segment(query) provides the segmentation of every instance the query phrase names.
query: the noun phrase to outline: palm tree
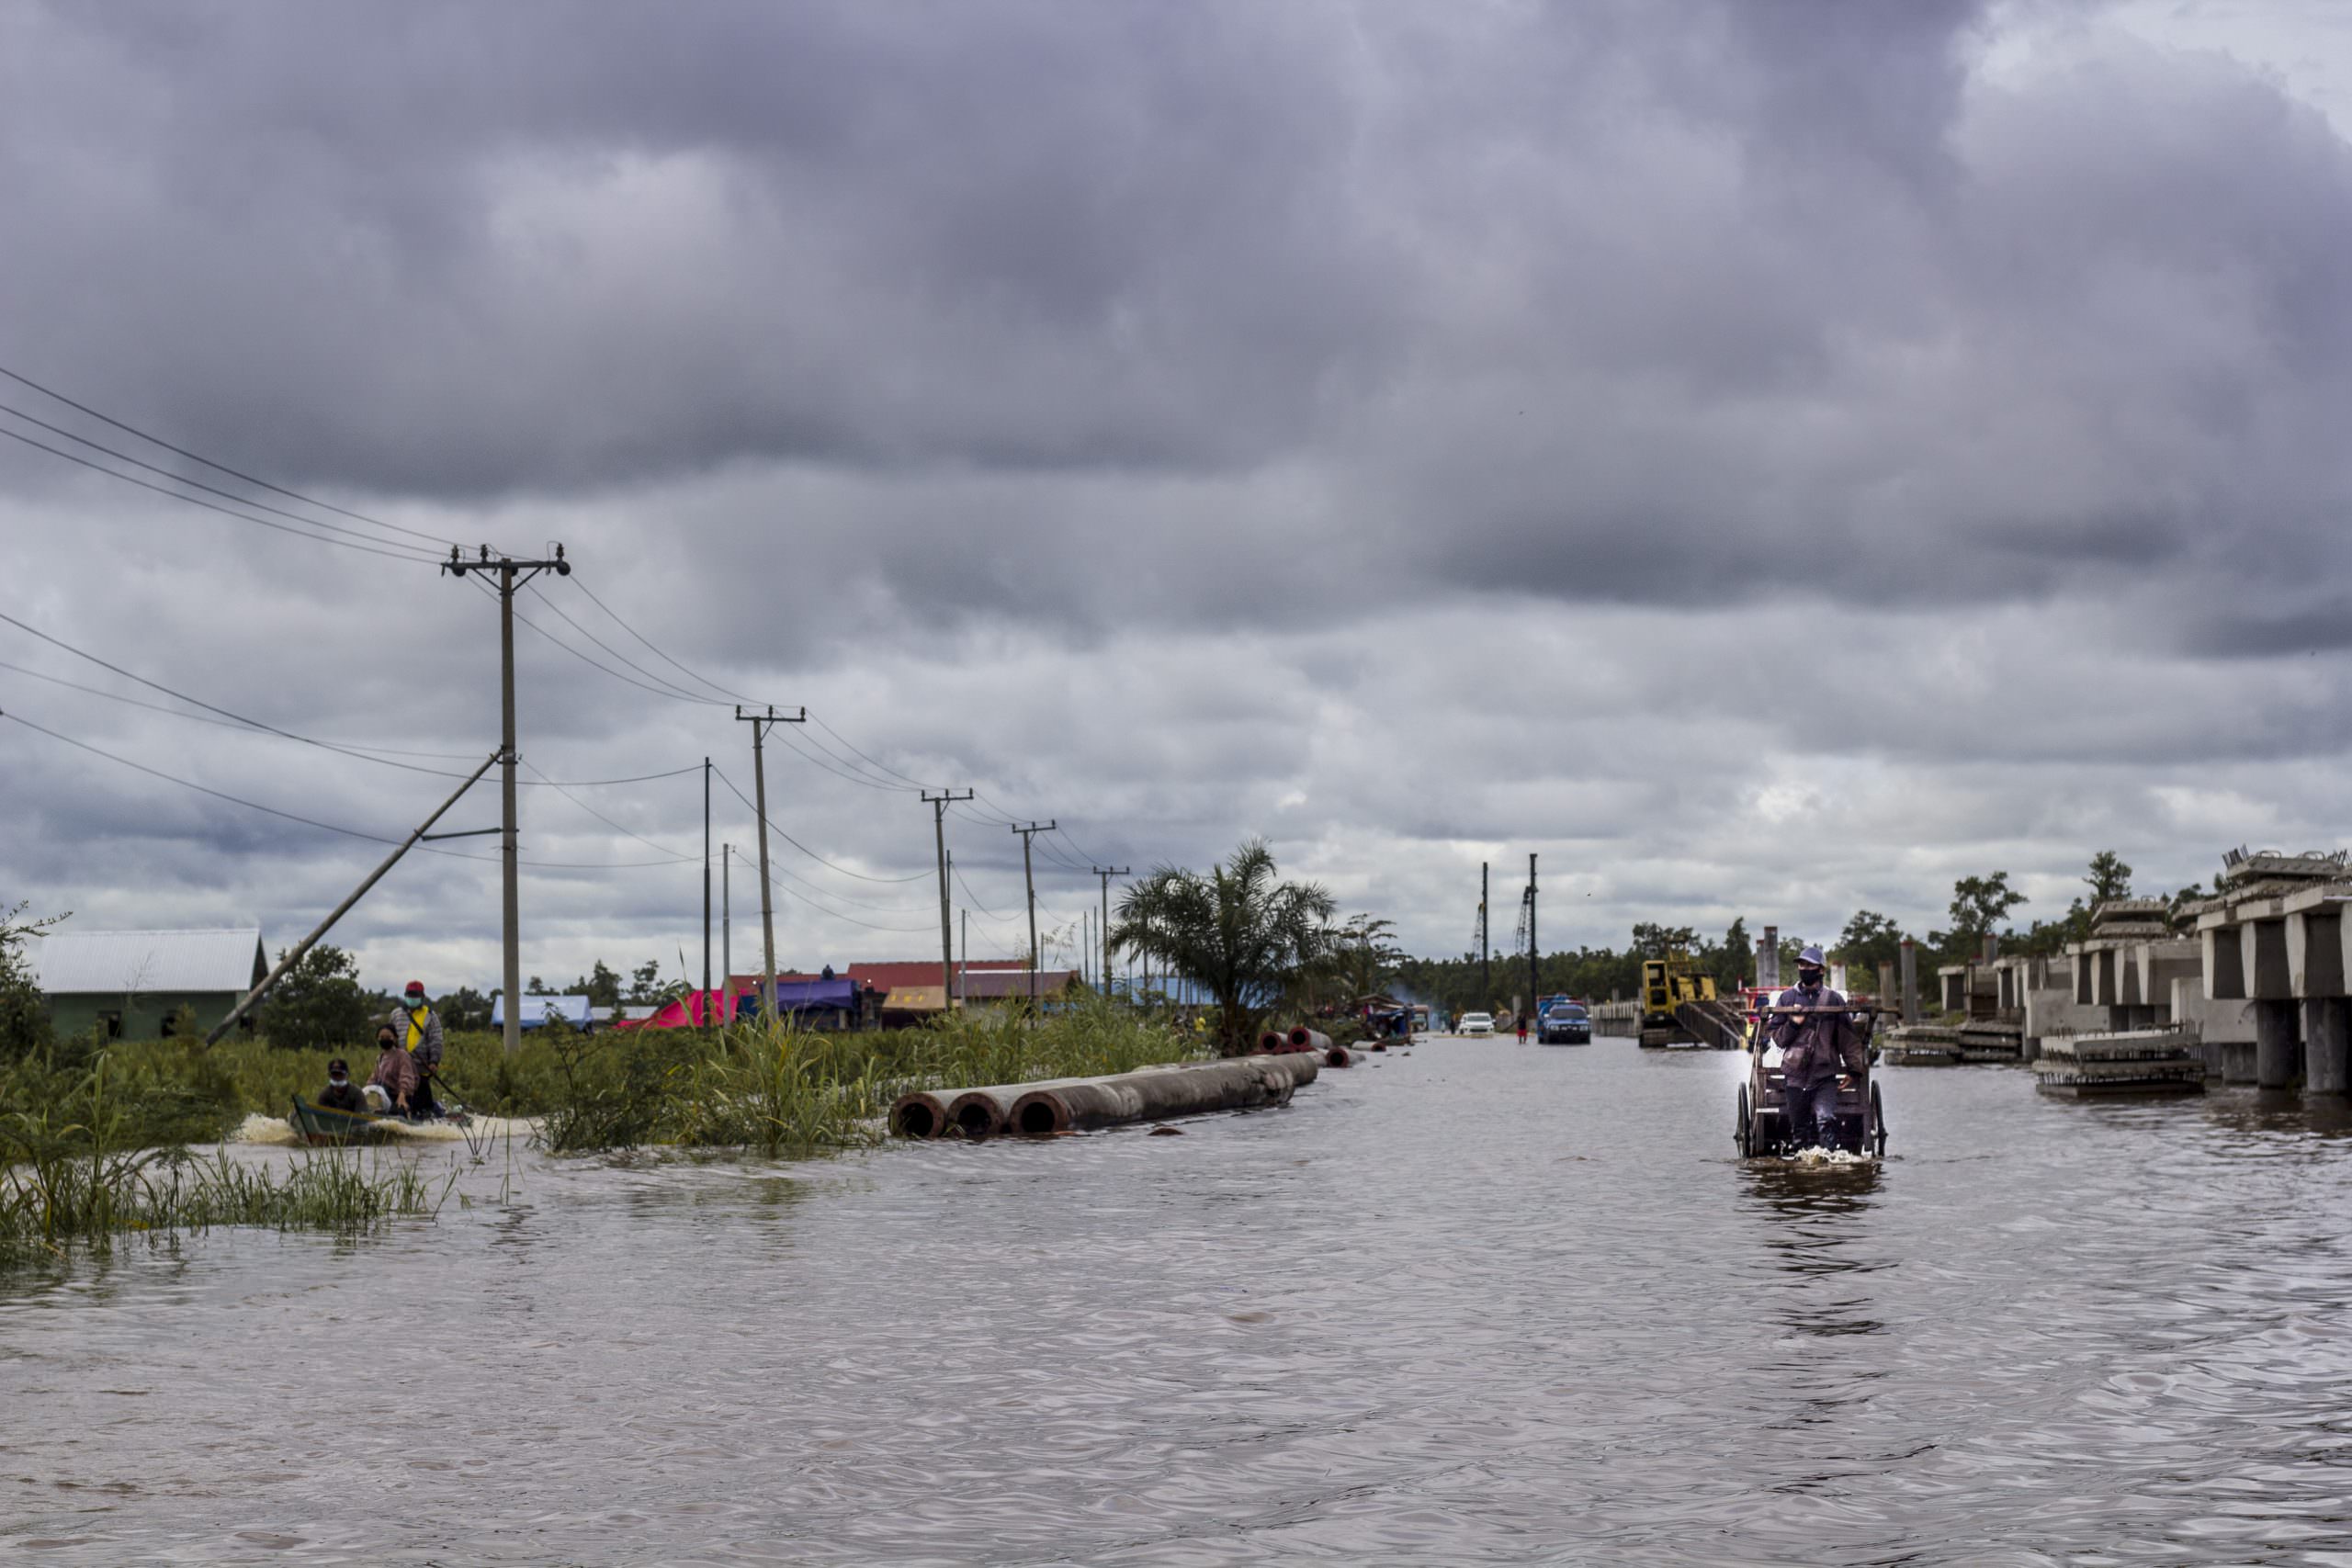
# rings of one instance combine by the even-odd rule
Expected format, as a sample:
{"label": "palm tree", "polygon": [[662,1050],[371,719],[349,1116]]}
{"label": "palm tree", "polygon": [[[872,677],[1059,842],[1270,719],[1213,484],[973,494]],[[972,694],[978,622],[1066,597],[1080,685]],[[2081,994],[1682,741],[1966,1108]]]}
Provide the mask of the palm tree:
{"label": "palm tree", "polygon": [[1319,885],[1278,882],[1274,858],[1263,840],[1250,839],[1206,875],[1165,864],[1125,891],[1109,940],[1112,948],[1151,959],[1213,993],[1218,1004],[1221,1051],[1229,1055],[1249,1052],[1267,1010],[1299,969],[1318,960],[1329,945],[1334,900]]}

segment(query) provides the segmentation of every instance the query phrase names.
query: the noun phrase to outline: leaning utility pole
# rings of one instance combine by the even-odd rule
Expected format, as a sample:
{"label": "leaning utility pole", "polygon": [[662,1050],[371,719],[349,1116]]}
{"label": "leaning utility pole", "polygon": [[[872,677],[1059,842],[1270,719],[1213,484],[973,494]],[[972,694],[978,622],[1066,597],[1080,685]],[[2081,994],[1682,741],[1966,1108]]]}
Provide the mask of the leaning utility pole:
{"label": "leaning utility pole", "polygon": [[1039,955],[1035,915],[1035,906],[1031,851],[1034,835],[1038,832],[1054,830],[1057,823],[1036,824],[1033,821],[1028,827],[1012,825],[1011,830],[1023,837],[1024,879],[1026,889],[1029,934],[1029,987],[1033,1016],[1036,1010]]}
{"label": "leaning utility pole", "polygon": [[1538,952],[1536,919],[1537,883],[1535,852],[1530,852],[1530,878],[1527,894],[1529,949],[1528,954],[1530,981],[1529,1002],[1531,1009],[1535,1007],[1539,994],[1537,976]]}
{"label": "leaning utility pole", "polygon": [[952,790],[944,790],[936,795],[922,791],[921,799],[933,807],[938,870],[943,951],[943,1009],[950,1007],[954,983],[949,885],[950,881],[949,861],[944,844],[944,819],[946,807],[958,801],[968,801],[974,799],[974,793],[968,789],[959,795]]}
{"label": "leaning utility pole", "polygon": [[795,716],[779,715],[772,705],[760,713],[746,714],[739,705],[735,716],[738,720],[752,724],[755,784],[755,810],[758,817],[763,955],[763,1021],[772,1025],[775,1018],[775,970],[773,931],[773,897],[768,839],[768,818],[765,807],[763,762],[763,734],[776,723],[805,723],[805,706]]}
{"label": "leaning utility pole", "polygon": [[460,579],[469,571],[496,572],[501,610],[502,781],[502,819],[501,839],[503,942],[503,1047],[509,1057],[520,1052],[519,868],[517,832],[516,732],[514,649],[514,595],[516,588],[544,571],[553,570],[559,576],[571,574],[560,544],[550,560],[518,560],[503,555],[493,558],[488,546],[481,547],[478,561],[465,562],[456,546],[440,570]]}
{"label": "leaning utility pole", "polygon": [[1107,997],[1110,993],[1110,945],[1108,942],[1108,911],[1107,890],[1109,879],[1113,876],[1125,876],[1130,874],[1130,867],[1110,868],[1096,866],[1091,869],[1101,880],[1102,889],[1101,971],[1103,993]]}
{"label": "leaning utility pole", "polygon": [[283,953],[277,964],[233,1007],[230,1013],[206,1035],[201,1049],[209,1050],[292,968],[328,931],[417,842],[440,838],[475,836],[472,832],[435,835],[429,830],[498,760],[501,753],[492,753],[416,829],[302,941]]}

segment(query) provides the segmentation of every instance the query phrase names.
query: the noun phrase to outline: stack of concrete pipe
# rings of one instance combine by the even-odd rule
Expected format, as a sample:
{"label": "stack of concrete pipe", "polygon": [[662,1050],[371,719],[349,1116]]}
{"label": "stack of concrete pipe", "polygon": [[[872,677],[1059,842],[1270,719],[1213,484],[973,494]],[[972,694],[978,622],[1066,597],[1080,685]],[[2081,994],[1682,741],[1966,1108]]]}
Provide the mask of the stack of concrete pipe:
{"label": "stack of concrete pipe", "polygon": [[953,1129],[968,1137],[987,1137],[1001,1131],[1034,1137],[1216,1111],[1258,1108],[1285,1103],[1296,1087],[1314,1081],[1321,1058],[1310,1052],[1150,1067],[1125,1074],[985,1087],[959,1091],[918,1091],[901,1097],[892,1107],[888,1126],[899,1136],[936,1137]]}
{"label": "stack of concrete pipe", "polygon": [[1352,1058],[1347,1048],[1334,1044],[1328,1035],[1301,1024],[1289,1031],[1286,1048],[1290,1051],[1314,1054],[1328,1066],[1345,1067],[1351,1066]]}

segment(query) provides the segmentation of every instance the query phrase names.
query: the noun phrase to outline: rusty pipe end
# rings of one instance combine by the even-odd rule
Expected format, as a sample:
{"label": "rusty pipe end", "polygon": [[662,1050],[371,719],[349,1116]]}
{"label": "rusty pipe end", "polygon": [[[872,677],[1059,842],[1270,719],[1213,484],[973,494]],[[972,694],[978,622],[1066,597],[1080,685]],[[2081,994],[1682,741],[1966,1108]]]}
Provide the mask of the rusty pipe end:
{"label": "rusty pipe end", "polygon": [[1070,1131],[1071,1120],[1069,1109],[1057,1095],[1046,1090],[1033,1090],[1017,1098],[1011,1108],[1007,1125],[1010,1132],[1027,1137],[1049,1137]]}
{"label": "rusty pipe end", "polygon": [[1260,1053],[1270,1054],[1280,1050],[1286,1038],[1279,1032],[1270,1030],[1261,1032],[1257,1048]]}
{"label": "rusty pipe end", "polygon": [[949,1111],[937,1096],[927,1091],[915,1091],[900,1097],[892,1106],[888,1120],[890,1131],[899,1136],[917,1139],[929,1139],[940,1136],[950,1123]]}
{"label": "rusty pipe end", "polygon": [[1352,1059],[1350,1053],[1346,1047],[1335,1044],[1329,1047],[1324,1055],[1325,1065],[1336,1068],[1344,1068],[1350,1066]]}
{"label": "rusty pipe end", "polygon": [[976,1093],[967,1093],[959,1096],[947,1105],[945,1112],[947,1122],[968,1139],[980,1140],[1001,1134],[1006,1128],[1004,1112],[992,1097]]}

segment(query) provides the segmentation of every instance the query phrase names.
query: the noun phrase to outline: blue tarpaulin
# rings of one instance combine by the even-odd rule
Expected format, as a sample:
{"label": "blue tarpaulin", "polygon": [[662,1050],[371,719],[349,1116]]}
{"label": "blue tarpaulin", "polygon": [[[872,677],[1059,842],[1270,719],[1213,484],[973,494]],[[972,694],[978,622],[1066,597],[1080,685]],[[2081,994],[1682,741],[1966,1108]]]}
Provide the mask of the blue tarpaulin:
{"label": "blue tarpaulin", "polygon": [[[847,978],[775,981],[776,1008],[779,1014],[790,1014],[818,1010],[854,1011],[858,1006],[856,983]],[[741,1015],[757,1016],[762,1010],[762,999],[756,987],[742,997],[739,1004]]]}

